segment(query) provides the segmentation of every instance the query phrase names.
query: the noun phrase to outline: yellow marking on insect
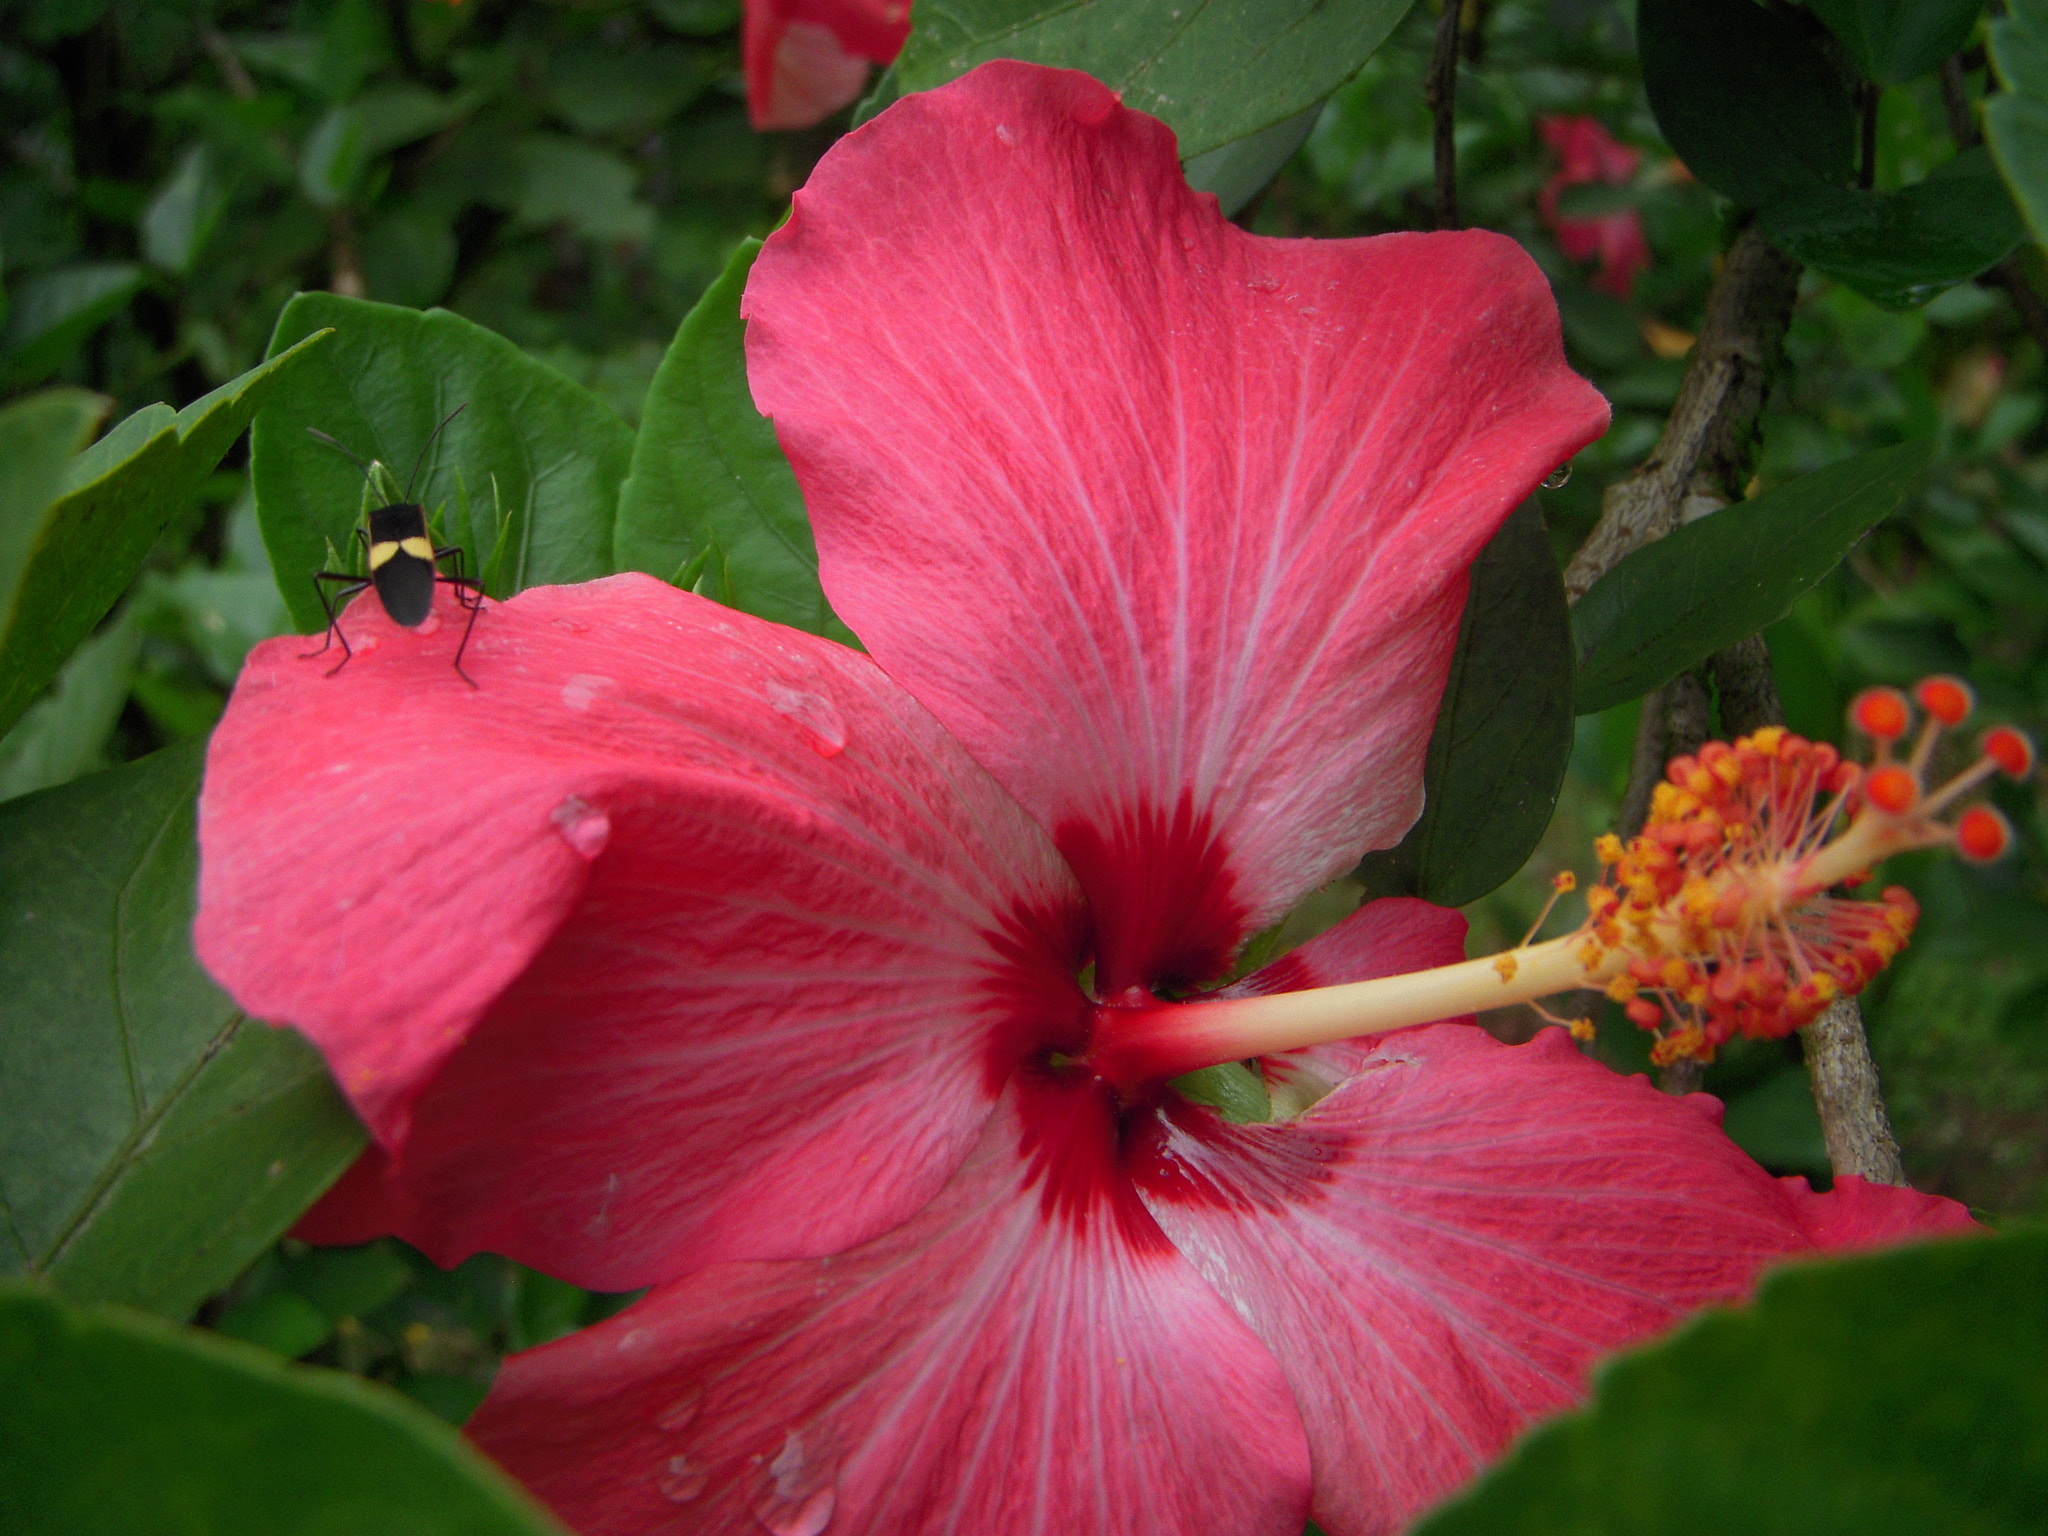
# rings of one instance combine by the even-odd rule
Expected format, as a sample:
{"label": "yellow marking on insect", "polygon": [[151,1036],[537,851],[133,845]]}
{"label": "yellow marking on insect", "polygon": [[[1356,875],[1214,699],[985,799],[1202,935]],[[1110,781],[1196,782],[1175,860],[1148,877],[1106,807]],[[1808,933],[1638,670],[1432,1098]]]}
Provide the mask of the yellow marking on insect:
{"label": "yellow marking on insect", "polygon": [[412,536],[401,540],[400,547],[404,553],[419,559],[432,563],[434,559],[434,549],[429,539],[419,536]]}
{"label": "yellow marking on insect", "polygon": [[368,555],[369,570],[374,573],[396,556],[402,546],[396,541],[383,541],[370,544]]}

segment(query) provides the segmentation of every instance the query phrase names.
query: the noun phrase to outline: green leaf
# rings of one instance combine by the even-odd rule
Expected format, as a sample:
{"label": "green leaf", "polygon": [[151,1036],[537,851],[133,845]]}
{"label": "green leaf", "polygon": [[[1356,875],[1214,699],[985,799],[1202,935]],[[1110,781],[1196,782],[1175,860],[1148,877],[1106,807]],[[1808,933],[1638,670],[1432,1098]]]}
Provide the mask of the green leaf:
{"label": "green leaf", "polygon": [[1973,277],[2010,253],[2025,238],[2026,228],[1986,150],[1980,146],[1957,155],[1921,181],[1893,194],[1819,185],[1772,201],[1760,216],[1773,241],[1788,254],[1843,281],[1881,303],[1901,308],[1924,302],[1942,289]]}
{"label": "green leaf", "polygon": [[1239,1062],[1226,1062],[1172,1079],[1169,1086],[1185,1100],[1215,1108],[1225,1120],[1234,1123],[1263,1123],[1272,1120],[1271,1100],[1263,1078],[1258,1071]]}
{"label": "green leaf", "polygon": [[1175,130],[1183,158],[1196,157],[1305,113],[1358,70],[1410,8],[1413,0],[955,0],[947,5],[920,4],[913,12],[913,29],[894,68],[898,87],[906,94],[942,84],[993,58],[1011,58],[1086,71],[1121,93],[1124,104],[1159,117]]}
{"label": "green leaf", "polygon": [[12,289],[6,327],[0,334],[0,388],[17,388],[38,382],[60,368],[101,326],[125,309],[145,280],[143,268],[131,262],[104,262],[63,267],[22,280]]}
{"label": "green leaf", "polygon": [[142,630],[127,611],[74,650],[49,689],[0,741],[0,801],[65,782],[108,766],[105,750],[127,701],[142,643]]}
{"label": "green leaf", "polygon": [[11,592],[21,581],[33,551],[42,514],[64,493],[69,466],[105,414],[110,402],[103,397],[78,389],[53,389],[12,404],[0,411],[0,460],[8,469],[0,478],[0,594]]}
{"label": "green leaf", "polygon": [[1295,116],[1185,161],[1183,169],[1191,188],[1215,194],[1225,218],[1234,216],[1265,187],[1308,138],[1322,112],[1323,104],[1319,101]]}
{"label": "green leaf", "polygon": [[275,1533],[305,1536],[384,1532],[413,1536],[562,1536],[562,1528],[451,1429],[388,1389],[342,1373],[290,1365],[254,1347],[107,1307],[77,1308],[28,1288],[7,1287],[0,1297],[0,1496],[11,1536],[194,1536],[198,1533]]}
{"label": "green leaf", "polygon": [[2048,244],[2048,147],[2048,0],[2010,0],[2007,15],[1991,24],[1989,35],[1991,57],[2007,91],[1990,96],[1983,109],[1987,142],[2036,242]]}
{"label": "green leaf", "polygon": [[348,200],[370,159],[364,124],[357,110],[351,105],[334,107],[315,126],[301,151],[298,176],[300,190],[315,207],[331,211]]}
{"label": "green leaf", "polygon": [[1597,712],[1658,687],[1706,657],[1780,619],[1795,600],[1831,571],[1857,539],[1896,507],[1935,455],[1932,441],[1918,440],[1861,454],[1688,524],[1628,555],[1589,589],[1571,613],[1579,656],[1575,701],[1580,714]]}
{"label": "green leaf", "polygon": [[1931,72],[1966,45],[1985,0],[1808,0],[1811,8],[1841,41],[1867,77],[1880,84],[1897,84]]}
{"label": "green leaf", "polygon": [[562,222],[584,237],[609,242],[645,242],[654,230],[654,211],[649,205],[635,201],[632,195],[640,175],[626,159],[603,148],[561,135],[531,134],[520,140],[513,150],[521,180],[515,211],[521,222],[540,227]]}
{"label": "green leaf", "polygon": [[685,318],[649,390],[626,484],[620,493],[616,550],[619,565],[683,584],[729,606],[847,643],[853,636],[832,612],[819,586],[817,551],[800,491],[770,422],[756,410],[747,386],[739,301],[761,241],[743,240],[721,276]]}
{"label": "green leaf", "polygon": [[144,254],[151,263],[181,275],[189,274],[227,207],[231,189],[212,151],[203,142],[186,150],[169,179],[146,208],[138,225]]}
{"label": "green leaf", "polygon": [[28,535],[19,577],[10,586],[0,586],[0,731],[11,727],[133,580],[165,526],[187,505],[248,425],[267,392],[289,377],[320,344],[309,337],[303,347],[281,354],[175,413],[161,403],[136,412],[72,462],[64,494],[44,509]]}
{"label": "green leaf", "polygon": [[1572,748],[1574,726],[1572,701],[1573,653],[1566,596],[1539,506],[1533,499],[1516,510],[1475,561],[1458,643],[1426,759],[1424,814],[1396,848],[1367,855],[1357,871],[1371,896],[1411,893],[1445,906],[1461,906],[1486,895],[1521,868],[1549,823]]}
{"label": "green leaf", "polygon": [[1708,1312],[1672,1339],[1622,1357],[1599,1371],[1591,1406],[1531,1431],[1479,1484],[1416,1525],[1415,1536],[1667,1536],[1705,1531],[1727,1536],[2001,1536],[2040,1531],[2048,1494],[2048,1231],[2034,1224],[2004,1233],[1783,1269],[1768,1277],[1752,1307]]}
{"label": "green leaf", "polygon": [[502,537],[506,548],[491,594],[503,597],[531,585],[580,581],[610,574],[618,492],[632,452],[632,431],[595,396],[490,330],[443,310],[420,312],[322,293],[295,296],[280,316],[270,349],[277,354],[313,330],[333,326],[335,339],[276,395],[254,425],[251,462],[258,516],[279,584],[299,628],[311,633],[326,623],[310,577],[326,565],[328,549],[347,551],[362,508],[363,475],[346,457],[308,435],[308,426],[329,433],[357,454],[393,467],[402,482],[437,425],[458,405],[466,407],[440,434],[413,494],[441,512],[448,540],[464,548],[469,574],[479,575]]}
{"label": "green leaf", "polygon": [[1645,91],[1663,136],[1700,181],[1745,206],[1758,208],[1781,195],[1848,183],[1853,165],[1855,129],[1851,105],[1839,72],[1789,15],[1764,9],[1753,0],[1639,0],[1637,23]]}
{"label": "green leaf", "polygon": [[295,1035],[246,1020],[201,970],[190,949],[198,873],[194,816],[204,745],[193,741],[137,763],[0,805],[0,1194],[8,1226],[0,1241],[0,1272],[42,1275],[70,1294],[182,1315],[225,1284],[282,1232],[358,1153],[364,1137],[315,1052]]}

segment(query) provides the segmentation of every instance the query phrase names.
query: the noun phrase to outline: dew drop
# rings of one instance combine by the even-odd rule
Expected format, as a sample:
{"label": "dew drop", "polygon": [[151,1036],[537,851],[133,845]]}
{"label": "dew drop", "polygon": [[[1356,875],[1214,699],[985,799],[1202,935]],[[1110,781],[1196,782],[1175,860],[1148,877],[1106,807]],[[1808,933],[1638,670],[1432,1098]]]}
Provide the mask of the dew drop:
{"label": "dew drop", "polygon": [[556,626],[572,633],[579,634],[588,632],[590,626],[585,622],[565,617],[557,616],[551,622]]}
{"label": "dew drop", "polygon": [[999,124],[996,129],[996,137],[1006,146],[1014,147],[1017,142],[1016,136],[1008,126]]}
{"label": "dew drop", "polygon": [[577,674],[569,678],[562,688],[560,696],[564,706],[577,713],[587,713],[598,694],[616,685],[609,676]]}
{"label": "dew drop", "polygon": [[686,1456],[679,1455],[668,1458],[657,1484],[665,1498],[675,1503],[689,1503],[700,1497],[708,1483],[709,1471]]}
{"label": "dew drop", "polygon": [[1252,290],[1263,293],[1270,293],[1277,292],[1281,285],[1279,279],[1270,275],[1263,274],[1247,279],[1247,286]]}
{"label": "dew drop", "polygon": [[766,1495],[753,1506],[756,1519],[771,1536],[820,1536],[832,1518],[836,1503],[836,1488],[831,1460],[815,1461],[808,1456],[800,1436],[794,1430],[787,1433],[783,1448],[766,1468],[773,1482]]}
{"label": "dew drop", "polygon": [[756,1518],[772,1536],[820,1536],[831,1520],[836,1504],[836,1490],[828,1486],[816,1491],[798,1504],[777,1499],[766,1501],[755,1510]]}
{"label": "dew drop", "polygon": [[611,829],[608,815],[603,810],[589,805],[579,797],[571,796],[563,801],[552,814],[552,821],[566,842],[580,855],[588,860],[593,860],[605,849]]}
{"label": "dew drop", "polygon": [[701,1387],[692,1387],[657,1415],[656,1424],[662,1430],[673,1433],[681,1431],[693,1423],[701,1411],[704,1395]]}
{"label": "dew drop", "polygon": [[1569,460],[1555,469],[1541,481],[1541,488],[1548,490],[1562,489],[1570,480],[1572,472],[1572,464]]}
{"label": "dew drop", "polygon": [[767,690],[768,701],[776,712],[794,720],[806,730],[820,756],[833,757],[845,749],[849,733],[842,717],[830,701],[813,692],[791,688],[779,683],[769,683]]}
{"label": "dew drop", "polygon": [[440,614],[434,612],[430,612],[415,628],[415,632],[422,635],[430,635],[436,632],[441,626]]}

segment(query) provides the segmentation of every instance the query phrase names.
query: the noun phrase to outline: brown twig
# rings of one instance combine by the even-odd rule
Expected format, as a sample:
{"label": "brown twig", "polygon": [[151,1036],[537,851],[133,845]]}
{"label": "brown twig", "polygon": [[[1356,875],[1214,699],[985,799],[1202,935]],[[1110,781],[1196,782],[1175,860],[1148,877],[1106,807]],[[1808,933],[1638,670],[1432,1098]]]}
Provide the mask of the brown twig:
{"label": "brown twig", "polygon": [[1664,432],[1655,449],[1632,475],[1606,489],[1601,520],[1565,569],[1565,587],[1574,601],[1626,554],[1677,526],[1739,498],[1746,481],[1757,420],[1777,362],[1796,294],[1799,265],[1777,251],[1753,225],[1740,235],[1729,250],[1708,297],[1705,318]]}
{"label": "brown twig", "polygon": [[1462,7],[1462,0],[1443,0],[1425,90],[1425,98],[1433,119],[1433,143],[1438,229],[1451,230],[1459,227],[1455,139],[1456,87]]}
{"label": "brown twig", "polygon": [[[1567,568],[1564,582],[1574,601],[1626,554],[1695,516],[1705,515],[1741,497],[1760,412],[1779,358],[1797,287],[1799,266],[1774,249],[1752,226],[1732,246],[1709,294],[1706,316],[1666,429],[1657,447],[1632,476],[1607,490],[1600,522]],[[1801,1034],[1832,1169],[1879,1182],[1905,1182],[1856,1003],[1845,997]],[[1664,761],[1686,747],[1676,743],[1680,731],[1705,733],[1704,691],[1690,674],[1645,699],[1623,810],[1637,831]],[[1783,719],[1764,639],[1755,635],[1711,657],[1706,669],[1718,696],[1723,732],[1737,736]],[[1667,1069],[1660,1086],[1681,1093],[1698,1087],[1698,1073]]]}

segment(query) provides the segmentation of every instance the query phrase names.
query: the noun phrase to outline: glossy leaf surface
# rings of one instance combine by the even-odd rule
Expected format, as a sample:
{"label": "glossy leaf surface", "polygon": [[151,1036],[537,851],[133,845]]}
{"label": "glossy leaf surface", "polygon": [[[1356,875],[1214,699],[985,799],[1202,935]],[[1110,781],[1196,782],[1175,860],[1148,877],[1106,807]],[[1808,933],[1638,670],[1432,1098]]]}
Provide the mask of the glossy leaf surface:
{"label": "glossy leaf surface", "polygon": [[198,866],[193,807],[204,756],[197,741],[120,769],[0,806],[0,1196],[7,1220],[0,1238],[0,1273],[40,1274],[70,1294],[182,1316],[239,1272],[351,1161],[363,1138],[314,1051],[297,1037],[247,1020],[200,969],[190,948]]}
{"label": "glossy leaf surface", "polygon": [[403,485],[436,426],[458,406],[465,407],[435,440],[413,490],[450,543],[463,547],[468,575],[483,577],[493,597],[541,584],[587,580],[610,573],[617,498],[632,448],[632,431],[596,396],[500,336],[444,310],[416,311],[323,293],[308,293],[286,305],[270,347],[274,356],[321,326],[335,328],[334,342],[262,413],[252,439],[252,475],[265,542],[296,624],[309,632],[326,624],[310,576],[328,566],[330,548],[346,561],[363,508],[363,474],[345,455],[307,435],[308,426],[325,431],[362,458],[386,463]]}
{"label": "glossy leaf surface", "polygon": [[819,586],[817,551],[802,496],[770,422],[755,409],[746,378],[739,300],[761,242],[749,239],[741,244],[725,271],[686,318],[652,383],[620,499],[615,553],[620,568],[644,571],[764,618],[846,642],[852,635],[833,613]]}
{"label": "glossy leaf surface", "polygon": [[2037,1531],[2048,1502],[2048,1462],[2041,1435],[2048,1422],[2048,1231],[2035,1224],[2006,1233],[1786,1269],[1766,1281],[1753,1307],[1711,1312],[1669,1341],[1623,1357],[1601,1372],[1591,1406],[1534,1431],[1476,1487],[1417,1526],[1417,1536],[1647,1536],[1712,1531],[1734,1536],[1919,1536],[1936,1531],[1991,1536]]}
{"label": "glossy leaf surface", "polygon": [[1782,618],[1792,602],[1829,572],[1862,534],[1891,512],[1933,458],[1934,444],[1921,440],[1867,452],[1691,523],[1633,552],[1593,585],[1572,611],[1572,627],[1579,654],[1575,705],[1580,713],[1595,713],[1655,688],[1720,649]]}
{"label": "glossy leaf surface", "polygon": [[1819,185],[1779,198],[1765,208],[1761,218],[1773,241],[1786,253],[1846,283],[1877,301],[1899,308],[1925,301],[1940,289],[1975,276],[2009,253],[2026,235],[2020,216],[1986,149],[1978,146],[1957,156],[1924,179],[1893,194]]}
{"label": "glossy leaf surface", "polygon": [[1159,117],[1175,130],[1183,158],[1195,157],[1288,120],[1310,108],[1356,72],[1410,8],[1410,0],[1081,0],[953,0],[916,8],[910,37],[894,69],[895,87],[905,94],[935,87],[992,58],[1012,58],[1083,70],[1121,93],[1124,104]]}
{"label": "glossy leaf surface", "polygon": [[252,1346],[170,1326],[117,1308],[77,1309],[33,1288],[0,1286],[0,1523],[14,1536],[184,1536],[200,1532],[262,1532],[290,1536],[351,1532],[392,1532],[412,1536],[560,1536],[560,1528],[452,1430],[392,1391],[339,1372],[291,1366]]}
{"label": "glossy leaf surface", "polygon": [[1523,865],[1548,823],[1572,749],[1574,656],[1565,594],[1538,505],[1533,499],[1516,510],[1475,562],[1458,645],[1428,751],[1423,816],[1395,849],[1368,855],[1358,870],[1371,895],[1417,894],[1442,906],[1462,906],[1492,891]]}
{"label": "glossy leaf surface", "polygon": [[132,414],[69,464],[63,494],[43,510],[21,558],[21,573],[0,611],[0,731],[17,720],[135,577],[163,529],[198,493],[204,481],[247,427],[259,404],[321,344],[308,336],[305,347],[277,356],[177,412],[159,403]]}
{"label": "glossy leaf surface", "polygon": [[1641,0],[1637,15],[1644,86],[1661,132],[1698,179],[1745,207],[1760,207],[1782,194],[1848,183],[1853,163],[1854,125],[1843,77],[1789,14],[1766,10],[1751,0]]}
{"label": "glossy leaf surface", "polygon": [[2010,0],[2006,15],[1990,25],[1989,36],[1991,57],[2006,90],[1990,97],[1983,108],[1986,139],[2036,242],[2048,243],[2048,154],[2042,150],[2048,143],[2048,0]]}
{"label": "glossy leaf surface", "polygon": [[1867,77],[1880,84],[1896,84],[1933,71],[1968,42],[1984,0],[1808,0],[1812,10],[1824,20]]}

